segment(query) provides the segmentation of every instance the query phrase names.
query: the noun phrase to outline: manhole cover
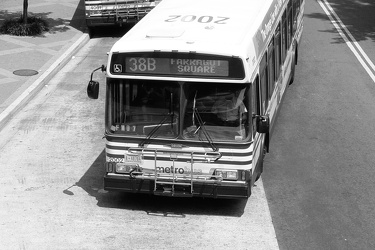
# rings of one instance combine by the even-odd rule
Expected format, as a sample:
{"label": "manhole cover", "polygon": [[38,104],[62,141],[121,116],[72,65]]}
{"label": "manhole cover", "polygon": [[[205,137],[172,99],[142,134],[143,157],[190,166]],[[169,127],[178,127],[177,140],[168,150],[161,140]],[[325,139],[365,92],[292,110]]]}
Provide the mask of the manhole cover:
{"label": "manhole cover", "polygon": [[35,70],[27,69],[19,69],[21,70],[17,70],[12,73],[19,76],[30,76],[38,74],[39,73]]}

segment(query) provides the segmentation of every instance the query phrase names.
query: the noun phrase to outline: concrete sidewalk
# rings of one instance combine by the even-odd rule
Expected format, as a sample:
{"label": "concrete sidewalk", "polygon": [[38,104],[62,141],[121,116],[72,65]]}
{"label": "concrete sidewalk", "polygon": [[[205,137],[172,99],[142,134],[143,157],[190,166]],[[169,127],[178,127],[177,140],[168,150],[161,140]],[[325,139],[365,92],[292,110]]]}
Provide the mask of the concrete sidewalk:
{"label": "concrete sidewalk", "polygon": [[[30,0],[28,10],[29,15],[42,17],[48,21],[50,30],[41,36],[35,37],[22,37],[0,34],[0,131],[10,118],[29,101],[32,97],[38,93],[40,89],[47,85],[49,81],[74,55],[89,39],[89,35],[86,32],[84,5],[84,0]],[[0,26],[7,18],[19,17],[22,13],[23,5],[23,1],[15,0],[0,0]]]}

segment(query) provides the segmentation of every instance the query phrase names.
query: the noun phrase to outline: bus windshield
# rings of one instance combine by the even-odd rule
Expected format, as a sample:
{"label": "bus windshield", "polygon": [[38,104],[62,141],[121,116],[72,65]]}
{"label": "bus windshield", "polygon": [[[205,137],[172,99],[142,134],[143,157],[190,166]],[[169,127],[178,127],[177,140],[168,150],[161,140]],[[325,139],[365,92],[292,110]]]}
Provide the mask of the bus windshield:
{"label": "bus windshield", "polygon": [[183,131],[183,137],[187,139],[197,139],[201,140],[205,138],[204,133],[207,133],[213,141],[242,141],[247,137],[248,107],[247,89],[245,85],[229,84],[203,83],[187,83],[183,86],[186,99],[185,104],[185,109]]}
{"label": "bus windshield", "polygon": [[107,123],[107,131],[116,134],[121,134],[138,137],[138,136],[145,137],[151,134],[155,137],[173,138],[177,137],[178,133],[179,103],[179,85],[175,82],[164,82],[162,83],[154,81],[138,80],[110,80],[108,85]]}
{"label": "bus windshield", "polygon": [[247,129],[249,103],[246,85],[236,84],[198,83],[166,81],[158,81],[123,79],[112,79],[108,81],[107,106],[107,132],[115,134],[134,137],[151,138],[176,138],[197,141],[243,141],[249,133]]}

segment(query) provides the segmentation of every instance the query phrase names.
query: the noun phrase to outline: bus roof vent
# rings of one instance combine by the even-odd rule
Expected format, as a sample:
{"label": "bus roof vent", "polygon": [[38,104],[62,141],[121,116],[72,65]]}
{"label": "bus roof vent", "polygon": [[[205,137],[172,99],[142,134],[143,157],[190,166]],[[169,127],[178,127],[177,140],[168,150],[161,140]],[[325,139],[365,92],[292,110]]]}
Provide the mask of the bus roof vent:
{"label": "bus roof vent", "polygon": [[146,38],[177,38],[182,36],[185,31],[180,29],[156,29],[150,31],[146,34]]}

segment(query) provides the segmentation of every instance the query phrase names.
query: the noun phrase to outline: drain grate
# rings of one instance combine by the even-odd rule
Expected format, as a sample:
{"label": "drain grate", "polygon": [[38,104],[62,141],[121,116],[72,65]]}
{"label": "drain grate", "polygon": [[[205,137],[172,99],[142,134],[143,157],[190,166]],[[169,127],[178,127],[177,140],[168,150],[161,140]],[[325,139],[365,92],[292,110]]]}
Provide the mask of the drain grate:
{"label": "drain grate", "polygon": [[16,70],[12,73],[15,75],[22,76],[32,76],[38,74],[38,71],[29,69],[21,69],[20,70]]}

